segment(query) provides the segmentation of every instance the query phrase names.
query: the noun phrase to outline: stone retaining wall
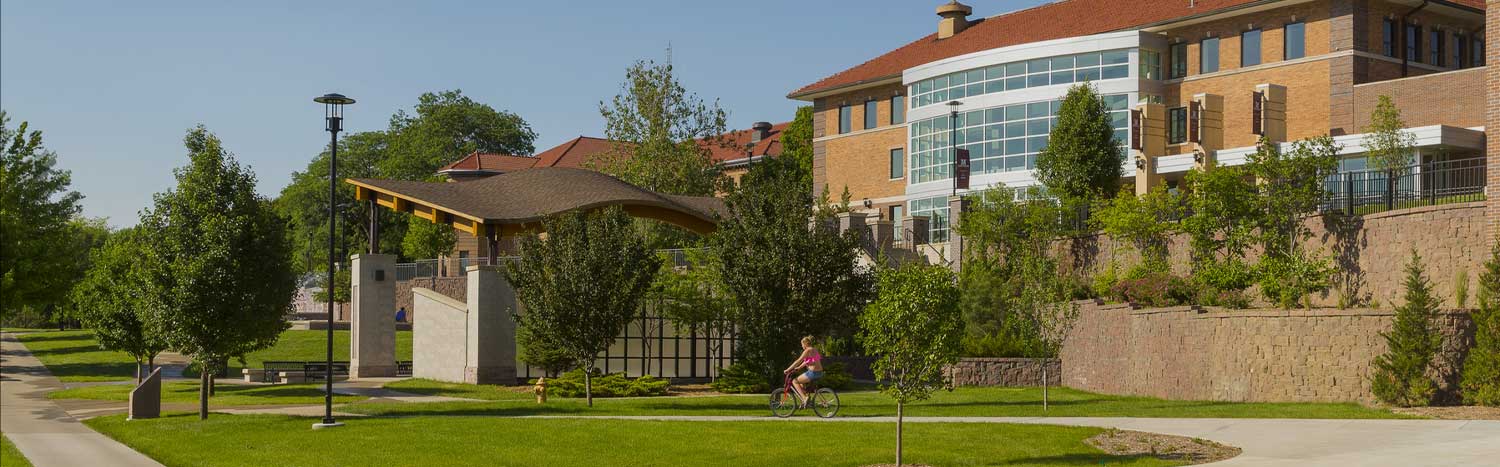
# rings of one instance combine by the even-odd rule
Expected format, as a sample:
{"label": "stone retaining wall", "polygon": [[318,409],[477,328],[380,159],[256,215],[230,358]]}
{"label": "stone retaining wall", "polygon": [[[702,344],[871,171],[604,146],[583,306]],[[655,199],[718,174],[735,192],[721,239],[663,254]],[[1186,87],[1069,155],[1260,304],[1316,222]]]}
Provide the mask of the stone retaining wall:
{"label": "stone retaining wall", "polygon": [[467,298],[467,279],[463,276],[453,277],[421,278],[396,282],[395,309],[391,311],[393,317],[397,310],[407,309],[407,322],[414,322],[415,312],[412,289],[418,287],[428,289],[463,303]]}
{"label": "stone retaining wall", "polygon": [[985,386],[1030,387],[1042,386],[1043,371],[1045,370],[1049,387],[1061,384],[1062,379],[1061,362],[1057,359],[1005,358],[964,358],[947,370],[955,386]]}
{"label": "stone retaining wall", "polygon": [[[1373,309],[1262,310],[1234,311],[1180,307],[1135,310],[1125,305],[1097,305],[1085,301],[1079,319],[1061,349],[1062,383],[1073,388],[1110,394],[1135,395],[1184,400],[1333,402],[1338,401],[1373,401],[1368,378],[1372,360],[1387,349],[1381,332],[1390,329],[1393,311]],[[1434,378],[1440,381],[1439,402],[1456,401],[1458,368],[1472,341],[1473,325],[1467,310],[1442,310],[1435,325],[1444,338],[1444,349]]]}

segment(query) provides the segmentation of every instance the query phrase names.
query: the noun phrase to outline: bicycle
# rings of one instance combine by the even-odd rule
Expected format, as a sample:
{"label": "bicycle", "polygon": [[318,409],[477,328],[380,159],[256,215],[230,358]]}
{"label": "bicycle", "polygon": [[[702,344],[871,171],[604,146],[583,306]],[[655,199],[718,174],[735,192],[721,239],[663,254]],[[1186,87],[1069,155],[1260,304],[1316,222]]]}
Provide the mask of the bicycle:
{"label": "bicycle", "polygon": [[770,394],[769,405],[773,415],[779,418],[786,418],[791,416],[801,407],[810,406],[817,416],[823,418],[833,418],[839,410],[839,399],[837,394],[834,390],[827,388],[817,388],[813,390],[815,383],[810,383],[811,401],[803,399],[793,388],[793,377],[789,372],[785,378],[783,387],[773,390]]}

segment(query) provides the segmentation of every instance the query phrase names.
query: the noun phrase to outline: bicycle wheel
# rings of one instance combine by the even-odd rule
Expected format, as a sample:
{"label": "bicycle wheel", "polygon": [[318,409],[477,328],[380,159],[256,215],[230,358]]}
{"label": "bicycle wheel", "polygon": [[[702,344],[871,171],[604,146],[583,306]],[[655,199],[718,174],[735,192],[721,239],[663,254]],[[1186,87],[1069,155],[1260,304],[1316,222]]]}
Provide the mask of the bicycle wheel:
{"label": "bicycle wheel", "polygon": [[783,418],[787,418],[794,414],[798,407],[798,403],[796,395],[788,392],[783,388],[778,388],[771,392],[769,400],[769,406],[772,412],[776,417]]}
{"label": "bicycle wheel", "polygon": [[834,417],[840,408],[838,394],[831,389],[827,388],[820,388],[812,395],[812,407],[815,413],[822,418],[830,418]]}

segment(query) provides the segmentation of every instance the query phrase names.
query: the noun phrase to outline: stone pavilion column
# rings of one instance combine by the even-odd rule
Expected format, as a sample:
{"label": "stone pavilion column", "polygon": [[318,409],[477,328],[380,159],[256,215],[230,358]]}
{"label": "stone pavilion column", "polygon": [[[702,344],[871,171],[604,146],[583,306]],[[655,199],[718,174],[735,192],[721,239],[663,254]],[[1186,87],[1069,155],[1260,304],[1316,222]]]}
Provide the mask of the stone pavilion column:
{"label": "stone pavilion column", "polygon": [[464,372],[464,382],[472,384],[502,384],[511,385],[516,383],[516,323],[511,314],[517,310],[517,299],[513,288],[500,270],[500,266],[476,266],[467,267],[467,336]]}
{"label": "stone pavilion column", "polygon": [[350,377],[354,379],[366,377],[396,377],[395,334],[395,272],[396,256],[380,254],[357,254],[352,256],[351,286],[350,295],[352,303],[350,369]]}

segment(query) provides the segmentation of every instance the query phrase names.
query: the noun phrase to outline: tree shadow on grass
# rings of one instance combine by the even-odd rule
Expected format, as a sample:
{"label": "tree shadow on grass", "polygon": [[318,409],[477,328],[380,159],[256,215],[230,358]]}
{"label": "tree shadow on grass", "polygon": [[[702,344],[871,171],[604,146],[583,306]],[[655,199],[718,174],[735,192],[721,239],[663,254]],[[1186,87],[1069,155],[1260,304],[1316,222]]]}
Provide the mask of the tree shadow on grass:
{"label": "tree shadow on grass", "polygon": [[1019,459],[1003,462],[996,465],[1036,465],[1059,466],[1089,466],[1112,465],[1122,465],[1150,458],[1148,455],[1113,455],[1105,453],[1097,454],[1069,454]]}

